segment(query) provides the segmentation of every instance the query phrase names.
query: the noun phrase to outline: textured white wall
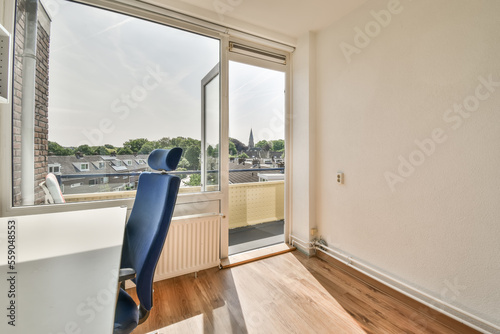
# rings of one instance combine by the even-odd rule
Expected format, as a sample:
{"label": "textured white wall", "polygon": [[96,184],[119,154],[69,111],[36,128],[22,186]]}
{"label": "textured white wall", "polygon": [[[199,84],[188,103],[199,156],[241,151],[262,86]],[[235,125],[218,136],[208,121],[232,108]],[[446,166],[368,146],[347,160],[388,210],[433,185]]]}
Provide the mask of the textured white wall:
{"label": "textured white wall", "polygon": [[[500,2],[492,0],[474,1],[461,0],[419,1],[385,1],[370,2],[317,34],[317,157],[316,161],[318,222],[320,232],[329,244],[419,289],[500,326],[500,105]],[[398,174],[399,156],[420,165],[413,169],[401,167],[402,176]],[[383,14],[378,18],[385,26],[374,24],[375,19],[371,11],[393,10],[390,21]],[[426,154],[418,152],[419,148],[415,142],[432,138],[434,130],[434,145],[426,141]],[[345,171],[345,185],[336,185],[334,177],[337,170]],[[356,26],[365,31],[366,24],[372,37],[356,39]],[[462,105],[462,115],[449,109],[465,102],[473,112],[468,112]],[[396,181],[392,190],[386,179],[387,171]],[[490,76],[498,85],[483,85]]]}
{"label": "textured white wall", "polygon": [[315,203],[316,187],[316,177],[314,169],[316,164],[315,151],[315,137],[316,81],[316,71],[315,67],[316,61],[316,37],[314,33],[308,33],[298,39],[298,45],[293,57],[293,85],[292,140],[293,145],[292,168],[292,234],[305,241],[309,241],[309,230],[316,225],[315,219],[316,211]]}

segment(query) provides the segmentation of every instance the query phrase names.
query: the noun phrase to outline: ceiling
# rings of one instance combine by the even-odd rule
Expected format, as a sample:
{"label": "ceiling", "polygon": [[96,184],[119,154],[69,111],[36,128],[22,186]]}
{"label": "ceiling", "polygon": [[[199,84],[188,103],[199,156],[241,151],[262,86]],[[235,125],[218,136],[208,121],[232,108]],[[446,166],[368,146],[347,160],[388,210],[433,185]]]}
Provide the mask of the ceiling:
{"label": "ceiling", "polygon": [[262,34],[262,32],[273,33],[288,37],[294,40],[309,31],[316,31],[328,26],[346,15],[366,2],[366,0],[262,0],[148,0],[153,3],[194,16],[223,24],[231,28],[236,28],[254,33]]}

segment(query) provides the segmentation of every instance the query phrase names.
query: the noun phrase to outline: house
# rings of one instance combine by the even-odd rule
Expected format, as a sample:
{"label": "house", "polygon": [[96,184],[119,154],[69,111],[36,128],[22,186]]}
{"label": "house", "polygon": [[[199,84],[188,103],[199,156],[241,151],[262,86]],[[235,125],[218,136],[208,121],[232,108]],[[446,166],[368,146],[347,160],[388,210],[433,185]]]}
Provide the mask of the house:
{"label": "house", "polygon": [[147,161],[148,155],[125,155],[111,156],[91,155],[87,156],[78,154],[71,156],[48,156],[48,172],[54,173],[60,180],[61,189],[63,194],[77,194],[129,190],[135,189],[139,174],[144,171],[150,171]]}
{"label": "house", "polygon": [[[500,333],[500,260],[500,205],[500,136],[500,46],[498,42],[500,2],[493,0],[444,0],[440,1],[380,0],[244,1],[160,0],[134,3],[138,8],[127,7],[130,3],[95,1],[112,10],[128,9],[130,13],[220,39],[225,58],[241,59],[251,53],[257,65],[271,59],[273,66],[285,71],[287,79],[285,233],[286,241],[308,255],[329,253],[355,275],[366,275],[385,288],[400,292],[413,307],[402,316],[412,329],[391,327],[393,322],[379,320],[389,327],[371,328],[373,332],[431,332],[432,317],[447,316],[445,322],[459,332]],[[276,259],[231,275],[223,274],[231,292],[250,286],[256,293],[245,291],[245,302],[227,295],[223,298],[210,294],[219,288],[217,284],[203,296],[215,306],[209,315],[184,307],[190,316],[175,323],[180,327],[190,320],[214,332],[230,332],[232,326],[247,326],[256,332],[270,323],[267,314],[274,314],[279,321],[271,324],[294,331],[287,319],[299,318],[298,313],[316,306],[315,299],[302,296],[293,302],[284,295],[263,294],[255,273],[267,272],[272,280],[280,275],[278,268],[295,269],[275,284],[281,288],[299,286],[300,278],[293,280],[305,268],[289,257],[281,268]],[[17,210],[12,205],[14,164],[21,163],[11,138],[22,134],[12,132],[12,101],[0,105],[2,216],[10,216]],[[225,227],[228,199],[215,193],[181,196],[177,205],[178,215],[219,213]],[[15,23],[13,0],[0,0],[0,23],[12,34]],[[321,286],[334,276],[330,270],[318,265],[315,277],[308,276],[318,295],[325,296]],[[319,332],[330,314],[296,325],[304,331],[313,327]],[[223,330],[218,331],[218,316],[233,319]],[[361,310],[365,304],[349,292],[344,292],[351,297],[350,303]],[[372,319],[360,317],[356,323],[366,329],[374,323]],[[226,257],[227,236],[221,235],[221,257]],[[44,211],[35,206],[16,211],[24,213]],[[344,184],[336,184],[336,172],[343,172]],[[177,286],[185,287],[189,278],[181,277]],[[276,304],[283,308],[284,320],[275,311]],[[114,202],[132,207],[132,199]],[[256,57],[255,50],[266,55],[267,60]],[[208,286],[208,271],[200,282]],[[194,290],[186,289],[191,297],[198,297]],[[233,45],[244,47],[231,54]],[[258,294],[265,303],[250,298]],[[222,73],[227,70],[227,63],[222,63]],[[227,113],[220,124],[227,125]],[[222,128],[221,134],[227,136],[227,128]],[[79,207],[92,208],[92,202]],[[104,121],[104,130],[111,126]]]}

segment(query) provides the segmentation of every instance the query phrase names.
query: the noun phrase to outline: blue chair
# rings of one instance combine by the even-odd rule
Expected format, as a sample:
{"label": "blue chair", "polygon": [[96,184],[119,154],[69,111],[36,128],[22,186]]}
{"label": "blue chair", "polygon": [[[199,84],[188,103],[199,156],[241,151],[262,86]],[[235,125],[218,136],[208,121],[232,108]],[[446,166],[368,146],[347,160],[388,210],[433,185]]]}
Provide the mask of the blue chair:
{"label": "blue chair", "polygon": [[[182,148],[174,148],[169,150],[153,150],[148,159],[148,164],[152,169],[161,171],[161,173],[153,172],[143,172],[139,178],[137,192],[133,208],[125,229],[125,233],[120,270],[120,279],[121,287],[118,294],[114,324],[114,334],[123,334],[132,332],[138,325],[146,320],[153,305],[153,279],[155,271],[169,228],[180,184],[180,178],[169,174],[165,172],[175,170],[182,154]],[[141,305],[137,306],[133,299],[124,289],[124,281],[130,279],[136,284],[136,291]]]}

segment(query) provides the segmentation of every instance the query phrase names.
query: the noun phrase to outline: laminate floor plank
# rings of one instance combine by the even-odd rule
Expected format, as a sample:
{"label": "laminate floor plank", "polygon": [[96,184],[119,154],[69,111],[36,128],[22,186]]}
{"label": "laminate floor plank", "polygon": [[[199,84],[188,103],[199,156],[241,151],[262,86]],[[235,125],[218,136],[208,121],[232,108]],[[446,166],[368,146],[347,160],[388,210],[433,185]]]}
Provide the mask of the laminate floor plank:
{"label": "laminate floor plank", "polygon": [[[154,306],[149,319],[138,327],[134,333],[139,334],[153,333],[164,334],[222,334],[227,333],[248,334],[273,333],[321,334],[364,333],[371,334],[402,333],[417,334],[426,333],[452,334],[457,332],[436,321],[425,312],[413,308],[331,264],[318,258],[309,258],[298,251],[294,251],[227,269],[212,268],[198,273],[197,278],[193,275],[186,275],[154,283]],[[136,298],[132,290],[131,295]],[[477,333],[471,329],[470,333]]]}

